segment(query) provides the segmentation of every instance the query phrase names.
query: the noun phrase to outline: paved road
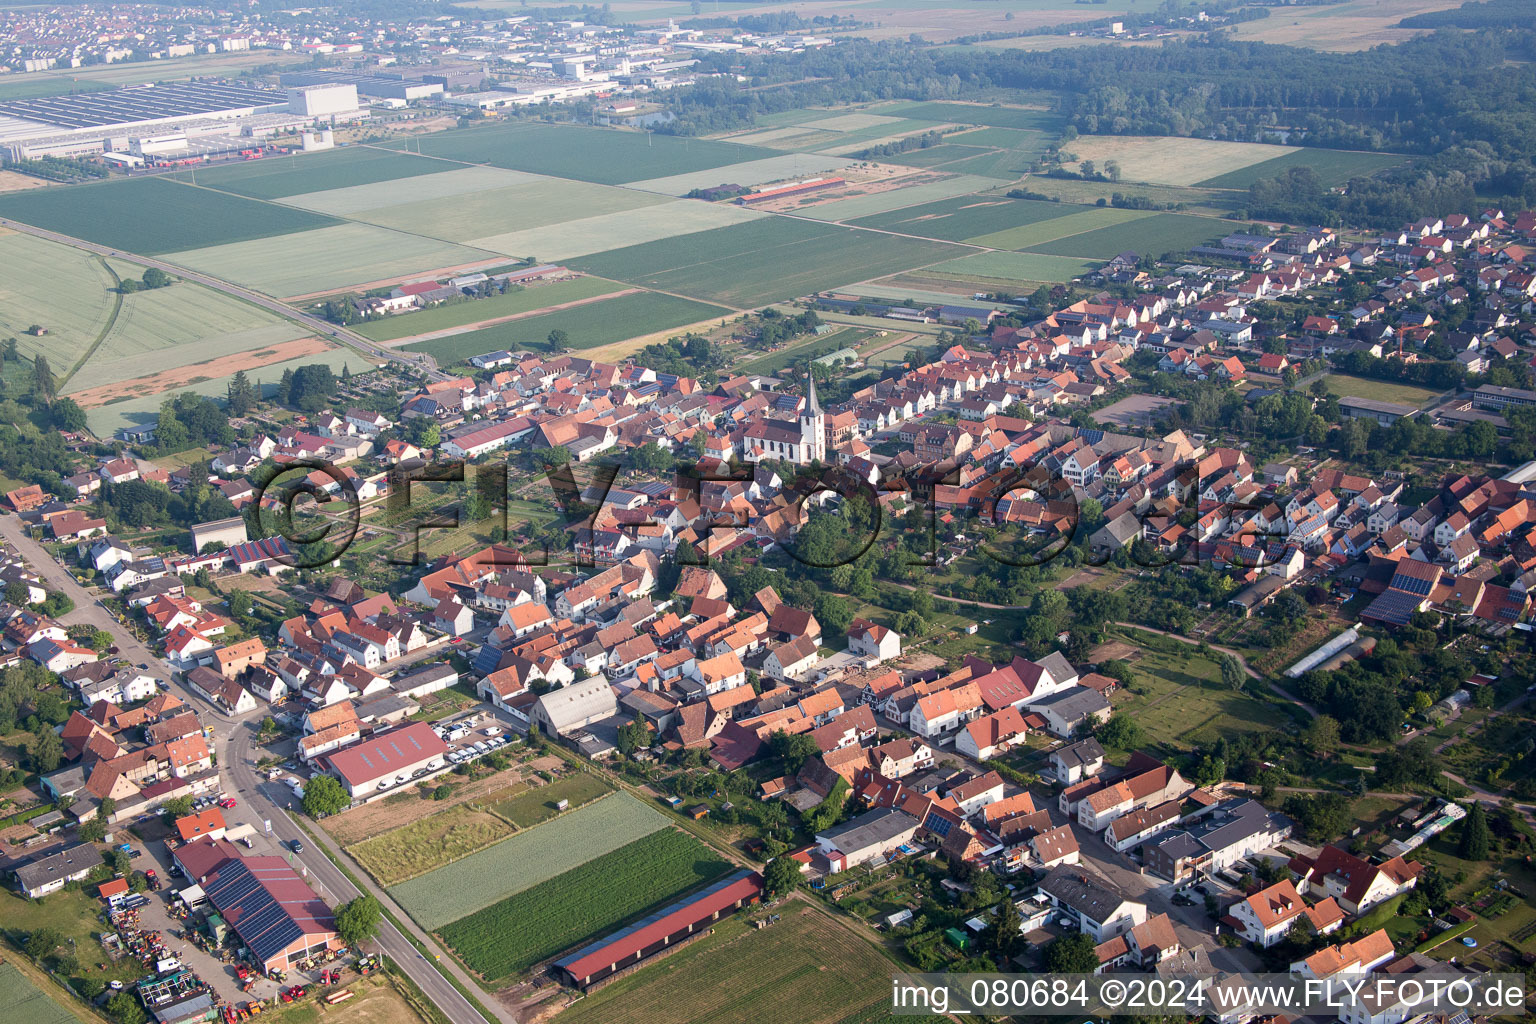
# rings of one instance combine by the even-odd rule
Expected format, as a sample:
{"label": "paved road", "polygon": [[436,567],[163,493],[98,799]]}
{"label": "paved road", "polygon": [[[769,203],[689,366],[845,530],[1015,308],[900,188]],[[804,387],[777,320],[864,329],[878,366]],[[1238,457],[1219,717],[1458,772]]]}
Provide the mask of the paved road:
{"label": "paved road", "polygon": [[124,252],[84,240],[0,217],[0,226],[95,253],[100,256],[117,258],[152,267],[257,305],[285,318],[296,321],[318,335],[333,339],[359,351],[378,362],[393,362],[423,371],[433,380],[446,380],[451,376],[438,369],[436,359],[424,353],[401,353],[380,345],[348,329],[300,311],[277,299],[206,274],[150,257]]}
{"label": "paved road", "polygon": [[[149,663],[152,673],[164,680],[166,687],[194,707],[205,722],[215,722],[216,739],[225,741],[218,763],[226,792],[236,794],[245,819],[261,830],[261,821],[271,820],[274,840],[288,847],[294,839],[310,839],[291,819],[285,806],[279,805],[261,786],[250,754],[257,724],[265,712],[261,709],[239,719],[223,713],[174,681],[172,669],[118,621],[38,542],[26,536],[22,521],[12,514],[0,517],[0,534],[46,582],[49,588],[66,593],[77,607],[59,620],[67,625],[88,623],[113,635],[121,656],[134,664]],[[440,972],[441,968],[451,970],[473,991],[470,981],[454,964],[427,962],[388,920],[384,920],[375,945],[398,964],[412,980],[455,1024],[490,1024]],[[323,852],[309,848],[305,854],[288,857],[316,883],[334,906],[358,895],[358,890]],[[517,1018],[497,1004],[496,1011],[502,1024],[517,1024]],[[385,894],[368,883],[372,893],[404,919]],[[273,787],[285,805],[290,801],[286,787]]]}

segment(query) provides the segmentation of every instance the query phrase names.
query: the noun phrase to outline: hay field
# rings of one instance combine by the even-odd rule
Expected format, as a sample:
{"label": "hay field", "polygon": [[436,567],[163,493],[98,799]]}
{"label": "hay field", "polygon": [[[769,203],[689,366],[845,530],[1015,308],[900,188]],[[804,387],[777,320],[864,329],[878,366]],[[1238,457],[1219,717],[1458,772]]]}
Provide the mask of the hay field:
{"label": "hay field", "polygon": [[1026,224],[972,237],[968,240],[975,244],[1000,249],[1033,250],[1054,240],[1106,227],[1119,225],[1153,216],[1150,211],[1123,210],[1110,207],[1067,207],[1064,215],[1030,224]]}
{"label": "hay field", "polygon": [[623,290],[625,285],[595,277],[582,276],[567,280],[510,289],[506,293],[485,298],[453,302],[414,312],[393,315],[383,319],[356,324],[353,328],[357,333],[376,341],[385,342],[517,315],[566,303],[588,299]]}
{"label": "hay field", "polygon": [[501,188],[398,204],[354,213],[351,219],[419,235],[457,242],[546,227],[595,216],[618,214],[666,202],[662,197],[611,186],[543,177]]}
{"label": "hay field", "polygon": [[337,224],[333,218],[180,183],[161,177],[144,177],[0,195],[0,216],[132,253],[159,255],[179,250],[265,238]]}
{"label": "hay field", "polygon": [[1102,172],[1106,162],[1112,160],[1120,163],[1122,180],[1175,185],[1189,185],[1295,152],[1292,147],[1188,138],[1132,136],[1083,135],[1065,147],[1081,160],[1092,160]]}
{"label": "hay field", "polygon": [[644,207],[471,239],[468,244],[500,254],[521,257],[532,253],[545,260],[568,260],[619,247],[657,241],[679,235],[742,224],[763,219],[767,214],[727,204],[714,204],[693,200],[676,199]]}
{"label": "hay field", "polygon": [[521,123],[446,132],[414,140],[420,152],[434,156],[580,180],[616,184],[683,173],[773,156],[772,151],[714,140],[658,135],[636,130],[599,128],[569,125]]}
{"label": "hay field", "polygon": [[1401,19],[1417,14],[1461,7],[1463,0],[1348,0],[1343,3],[1328,6],[1275,9],[1269,18],[1234,26],[1231,33],[1237,38],[1330,51],[1349,52],[1367,49],[1385,43],[1398,43],[1429,31],[1396,27]]}
{"label": "hay field", "polygon": [[170,261],[261,290],[277,297],[338,290],[351,286],[492,260],[494,253],[365,224],[347,223],[297,234],[187,250],[166,256]]}
{"label": "hay field", "polygon": [[365,211],[389,208],[409,203],[467,194],[545,180],[542,176],[500,168],[477,166],[453,167],[440,173],[303,193],[284,197],[281,203],[344,218]]}
{"label": "hay field", "polygon": [[[19,232],[0,233],[0,296],[0,337],[17,337],[20,351],[28,357],[40,353],[48,358],[56,374],[64,373],[84,353],[108,324],[115,304],[114,281],[102,261],[85,251]],[[49,330],[45,337],[33,337],[24,331],[35,323]]]}
{"label": "hay field", "polygon": [[695,188],[706,188],[725,183],[748,186],[834,171],[853,162],[848,158],[799,153],[783,155],[705,170],[628,183],[627,188],[680,196]]}
{"label": "hay field", "polygon": [[226,164],[198,171],[178,172],[173,176],[182,181],[193,180],[199,185],[258,199],[270,199],[451,171],[457,166],[447,162],[391,151],[366,147],[349,147],[315,153],[268,156],[257,160]]}

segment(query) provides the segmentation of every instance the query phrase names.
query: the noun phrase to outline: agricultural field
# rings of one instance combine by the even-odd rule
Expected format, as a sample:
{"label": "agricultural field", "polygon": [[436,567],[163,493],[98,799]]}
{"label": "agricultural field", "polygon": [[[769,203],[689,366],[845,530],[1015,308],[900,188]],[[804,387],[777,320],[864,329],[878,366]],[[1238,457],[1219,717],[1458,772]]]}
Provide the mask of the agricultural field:
{"label": "agricultural field", "polygon": [[390,209],[410,203],[468,194],[548,180],[541,176],[500,168],[481,166],[455,166],[444,163],[446,169],[434,174],[326,189],[287,196],[280,201],[284,204],[338,217],[348,217],[365,211]]}
{"label": "agricultural field", "polygon": [[873,112],[929,121],[1051,132],[1059,131],[1062,123],[1061,116],[1046,110],[961,103],[904,101],[875,108]]}
{"label": "agricultural field", "polygon": [[611,787],[596,775],[584,772],[577,772],[543,786],[523,789],[502,799],[491,802],[488,807],[491,812],[522,829],[531,828],[550,820],[562,813],[558,808],[558,803],[563,800],[568,801],[570,809],[577,809],[613,791]]}
{"label": "agricultural field", "polygon": [[617,249],[573,262],[576,267],[591,273],[744,308],[840,286],[961,255],[955,246],[782,218],[766,218],[754,223],[685,235],[647,244]]}
{"label": "agricultural field", "polygon": [[1422,407],[1440,393],[1426,388],[1330,372],[1324,379],[1330,393],[1338,396],[1399,403]]}
{"label": "agricultural field", "polygon": [[896,968],[875,945],[822,913],[792,901],[784,906],[781,920],[761,929],[750,928],[738,916],[716,923],[711,934],[637,972],[608,983],[562,1013],[562,1024],[624,1024],[641,1019],[651,1024],[686,1024],[706,1020],[716,1024],[754,1024],[762,1019],[764,1006],[794,1007],[797,1024],[845,1024],[850,1021],[920,1021],[924,1018],[889,1016],[889,976]]}
{"label": "agricultural field", "polygon": [[349,147],[317,153],[268,156],[257,160],[228,164],[199,171],[175,172],[175,179],[256,199],[277,199],[325,190],[332,190],[437,173],[450,172],[458,168],[452,163],[386,150],[367,147]]}
{"label": "agricultural field", "polygon": [[527,313],[553,306],[590,299],[623,290],[625,286],[602,278],[582,276],[565,280],[508,289],[506,293],[482,298],[451,302],[412,312],[391,315],[383,319],[356,324],[353,328],[358,334],[376,341],[390,341]]}
{"label": "agricultural field", "polygon": [[942,145],[889,158],[892,162],[931,167],[1007,180],[1013,180],[1027,173],[1033,162],[1050,144],[1052,137],[1042,132],[998,127],[985,127],[962,133],[947,135]]}
{"label": "agricultural field", "polygon": [[[110,322],[118,298],[112,291],[118,284],[100,259],[82,250],[29,235],[0,229],[0,263],[6,270],[0,277],[0,336],[17,338],[20,351],[28,357],[40,353],[48,358],[56,374],[66,371],[97,339]],[[38,338],[24,333],[33,323],[47,328],[48,334]]]}
{"label": "agricultural field", "polygon": [[1197,182],[1197,186],[1224,189],[1246,189],[1259,180],[1281,174],[1293,167],[1310,167],[1318,176],[1320,183],[1326,187],[1342,185],[1355,176],[1366,175],[1404,162],[1408,158],[1394,154],[1318,149],[1294,149],[1282,155]]}
{"label": "agricultural field", "polygon": [[627,794],[616,794],[597,801],[390,889],[391,894],[422,927],[434,930],[555,877],[564,871],[608,853],[669,826],[666,816]]}
{"label": "agricultural field", "polygon": [[849,158],[798,153],[782,155],[725,166],[652,179],[629,182],[627,188],[680,197],[695,188],[706,188],[729,182],[748,187],[788,179],[834,172],[852,162]]}
{"label": "agricultural field", "polygon": [[714,305],[656,292],[637,291],[553,312],[529,316],[470,332],[460,333],[406,345],[407,350],[428,352],[444,366],[465,361],[472,356],[500,349],[510,350],[547,348],[549,332],[558,328],[567,332],[570,347],[580,350],[604,346],[634,337],[666,331],[728,315],[730,311]]}
{"label": "agricultural field", "polygon": [[1083,209],[1069,205],[993,196],[971,195],[907,208],[853,221],[858,226],[951,241],[974,241],[1027,225],[1063,218]]}
{"label": "agricultural field", "polygon": [[1189,185],[1295,153],[1293,149],[1280,146],[1191,138],[1107,135],[1081,135],[1066,147],[1082,161],[1093,161],[1102,172],[1107,162],[1114,161],[1120,165],[1122,178],[1127,181],[1179,185]]}
{"label": "agricultural field", "polygon": [[[262,238],[176,252],[167,256],[167,260],[260,290],[276,297],[306,296],[454,268],[483,265],[496,259],[490,252],[365,224],[340,223],[298,235]],[[285,209],[269,204],[267,209]]]}
{"label": "agricultural field", "polygon": [[[595,128],[569,125],[521,123],[447,132],[411,140],[410,145],[422,154],[604,184],[621,184],[760,159],[776,155],[771,151],[721,141],[660,135],[635,130]],[[407,144],[403,142],[389,144],[392,149]]]}
{"label": "agricultural field", "polygon": [[347,848],[347,852],[384,886],[393,886],[462,858],[511,836],[516,829],[494,814],[463,803]]}
{"label": "agricultural field", "polygon": [[193,246],[207,247],[273,237],[338,224],[333,218],[179,183],[160,177],[145,177],[0,195],[0,216],[132,253],[161,255]]}
{"label": "agricultural field", "polygon": [[929,175],[917,177],[916,183],[882,191],[833,200],[797,211],[798,216],[824,221],[849,221],[945,199],[969,195],[1004,183],[995,179],[963,174],[937,176]]}
{"label": "agricultural field", "polygon": [[1235,38],[1312,48],[1320,50],[1349,52],[1367,49],[1381,44],[1402,42],[1428,30],[1401,28],[1397,25],[1403,18],[1420,13],[1455,8],[1463,5],[1457,0],[1346,0],[1340,3],[1287,11],[1277,16],[1233,26],[1232,33]]}
{"label": "agricultural field", "polygon": [[967,280],[995,281],[1013,285],[1068,281],[1089,271],[1097,265],[1097,261],[1024,252],[989,252],[967,256],[931,267],[925,273]]}
{"label": "agricultural field", "polygon": [[[623,211],[585,217],[540,227],[530,227],[473,239],[472,245],[506,255],[519,257],[532,253],[546,260],[567,260],[600,252],[620,246],[636,245],[684,234],[745,223],[764,218],[766,214],[730,204],[712,204],[694,200],[672,199]],[[652,194],[633,193],[638,197]]]}
{"label": "agricultural field", "polygon": [[1023,247],[1034,253],[1090,259],[1108,259],[1120,252],[1130,250],[1155,256],[1167,252],[1178,252],[1223,236],[1230,232],[1232,223],[1216,219],[1169,213],[1159,213],[1143,217]]}
{"label": "agricultural field", "polygon": [[39,988],[12,963],[0,963],[0,1019],[11,1021],[25,1021],[29,1024],[78,1024],[79,1018]]}
{"label": "agricultural field", "polygon": [[543,959],[597,937],[663,903],[725,874],[732,866],[686,832],[668,827],[593,859],[439,929],[442,939],[466,965],[490,982],[528,968]]}

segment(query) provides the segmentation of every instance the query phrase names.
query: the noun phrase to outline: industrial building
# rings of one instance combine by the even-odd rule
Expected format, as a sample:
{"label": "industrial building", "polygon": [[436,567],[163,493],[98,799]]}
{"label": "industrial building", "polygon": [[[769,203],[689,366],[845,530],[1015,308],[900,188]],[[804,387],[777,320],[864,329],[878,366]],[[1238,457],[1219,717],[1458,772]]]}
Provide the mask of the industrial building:
{"label": "industrial building", "polygon": [[287,90],[288,104],[290,112],[308,117],[325,118],[336,116],[349,116],[355,114],[359,109],[358,92],[355,84],[340,82],[292,87]]}
{"label": "industrial building", "polygon": [[367,97],[410,101],[441,95],[445,87],[438,82],[390,78],[376,75],[331,71],[296,71],[283,73],[279,77],[280,84],[288,89],[322,86],[351,86],[356,93]]}
{"label": "industrial building", "polygon": [[446,767],[447,746],[428,724],[419,722],[376,735],[373,739],[326,756],[322,761],[337,776],[353,799],[368,799],[420,779]]}

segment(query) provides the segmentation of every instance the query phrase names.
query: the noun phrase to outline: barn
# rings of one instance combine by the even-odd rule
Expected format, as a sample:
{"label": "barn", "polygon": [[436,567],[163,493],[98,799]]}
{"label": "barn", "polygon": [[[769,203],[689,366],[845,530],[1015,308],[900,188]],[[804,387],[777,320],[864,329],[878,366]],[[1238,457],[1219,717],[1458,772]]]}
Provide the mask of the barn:
{"label": "barn", "polygon": [[571,985],[585,989],[623,970],[627,969],[707,928],[714,921],[759,900],[763,892],[761,875],[749,870],[741,870],[684,899],[673,903],[630,926],[557,960],[554,966]]}

